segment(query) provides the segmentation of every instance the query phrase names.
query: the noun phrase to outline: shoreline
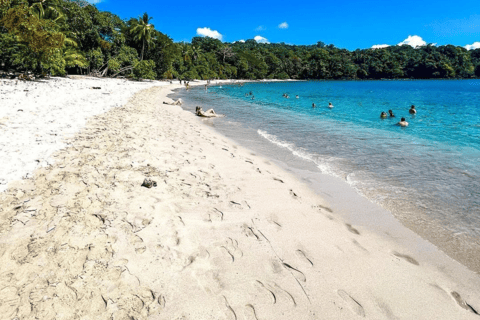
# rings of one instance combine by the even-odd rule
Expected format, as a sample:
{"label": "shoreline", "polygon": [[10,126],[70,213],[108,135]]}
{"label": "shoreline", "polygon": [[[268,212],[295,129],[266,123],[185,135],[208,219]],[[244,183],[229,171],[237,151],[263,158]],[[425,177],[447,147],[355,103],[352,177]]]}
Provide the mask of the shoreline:
{"label": "shoreline", "polygon": [[[233,124],[226,127],[219,123],[218,127],[214,123],[219,120],[205,120],[212,128],[221,134],[226,136],[247,148],[254,150],[263,156],[275,162],[285,170],[293,171],[298,179],[305,181],[320,195],[329,199],[341,209],[346,219],[352,220],[372,230],[379,228],[383,230],[389,229],[376,221],[380,217],[385,216],[381,221],[392,227],[397,224],[396,229],[406,228],[417,237],[422,238],[453,259],[464,265],[478,274],[480,270],[480,244],[478,239],[464,234],[458,234],[420,211],[416,216],[402,214],[400,210],[390,212],[391,208],[382,206],[382,204],[373,201],[339,177],[332,175],[320,173],[317,167],[309,161],[293,155],[282,147],[260,139],[254,130],[247,129],[243,130],[235,129],[239,125],[243,128],[241,124]],[[348,206],[344,203],[353,202],[352,197],[360,201],[367,199],[371,206],[372,214],[366,212],[358,213],[354,205]],[[405,232],[400,232],[405,242],[409,242],[408,237]],[[348,198],[339,196],[343,193],[355,194]],[[175,97],[181,96],[180,91],[176,91]],[[329,187],[325,187],[324,181],[329,181]],[[334,193],[330,192],[331,187],[338,191]],[[395,223],[390,221],[394,219]]]}
{"label": "shoreline", "polygon": [[[432,314],[446,319],[479,317],[474,313],[480,309],[480,280],[477,275],[444,256],[440,264],[393,239],[346,221],[303,182],[263,157],[258,156],[205,126],[200,119],[176,106],[162,104],[176,85],[148,88],[136,94],[126,104],[89,118],[85,126],[70,139],[68,147],[57,151],[55,162],[37,169],[33,178],[12,182],[7,192],[0,193],[3,208],[0,241],[1,276],[0,300],[10,302],[0,306],[6,316],[51,318],[70,315],[102,319],[111,317],[208,319],[260,318],[277,319],[315,319],[319,317],[349,319],[429,318]],[[158,186],[150,189],[140,186],[146,177],[156,181]]]}

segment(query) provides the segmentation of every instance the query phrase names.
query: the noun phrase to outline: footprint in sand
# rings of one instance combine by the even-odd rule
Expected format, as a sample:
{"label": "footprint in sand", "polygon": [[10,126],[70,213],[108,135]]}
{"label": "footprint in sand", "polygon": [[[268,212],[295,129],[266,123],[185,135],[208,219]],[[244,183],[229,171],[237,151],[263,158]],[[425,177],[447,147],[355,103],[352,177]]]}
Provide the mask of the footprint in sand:
{"label": "footprint in sand", "polygon": [[286,290],[279,286],[278,284],[274,283],[274,287],[282,293],[287,297],[287,299],[291,300],[295,308],[297,306],[296,302],[292,294],[291,294]]}
{"label": "footprint in sand", "polygon": [[290,188],[289,192],[292,197],[296,199],[298,198],[298,195],[291,189]]}
{"label": "footprint in sand", "polygon": [[256,280],[255,283],[255,285],[263,290],[266,290],[271,295],[272,299],[272,304],[274,304],[278,301],[277,300],[276,296],[273,290],[270,286],[266,285],[262,282],[258,280]]}
{"label": "footprint in sand", "polygon": [[479,315],[479,313],[470,305],[462,298],[460,294],[454,291],[450,293],[459,306],[475,314]]}
{"label": "footprint in sand", "polygon": [[304,273],[297,269],[286,263],[283,263],[283,266],[293,274],[295,278],[303,282],[306,282],[306,277],[304,274]]}
{"label": "footprint in sand", "polygon": [[415,259],[407,255],[401,254],[397,252],[393,252],[393,256],[394,255],[397,257],[401,258],[410,263],[418,266],[419,264]]}
{"label": "footprint in sand", "polygon": [[254,306],[252,304],[249,304],[245,305],[244,315],[245,319],[259,320],[258,319]]}
{"label": "footprint in sand", "polygon": [[302,250],[298,249],[295,252],[295,253],[297,256],[298,257],[302,260],[308,263],[312,266],[314,265],[313,263]]}
{"label": "footprint in sand", "polygon": [[237,320],[237,316],[234,310],[229,304],[227,299],[224,295],[223,297],[225,302],[225,306],[230,310],[233,315],[235,320]]}
{"label": "footprint in sand", "polygon": [[350,224],[345,224],[348,230],[349,231],[354,234],[359,235],[360,235],[360,232]]}
{"label": "footprint in sand", "polygon": [[365,316],[364,308],[354,299],[346,292],[343,290],[338,290],[337,293],[345,302],[347,305],[353,312],[362,317],[366,317]]}
{"label": "footprint in sand", "polygon": [[333,210],[330,208],[325,206],[319,205],[315,205],[311,207],[317,209],[322,210],[322,209],[330,213],[333,213]]}

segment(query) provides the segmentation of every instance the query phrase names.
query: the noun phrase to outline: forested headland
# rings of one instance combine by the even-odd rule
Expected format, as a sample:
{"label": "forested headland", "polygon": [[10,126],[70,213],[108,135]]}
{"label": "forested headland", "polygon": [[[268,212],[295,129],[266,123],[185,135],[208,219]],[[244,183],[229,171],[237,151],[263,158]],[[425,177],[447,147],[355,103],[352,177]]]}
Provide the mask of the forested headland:
{"label": "forested headland", "polygon": [[124,20],[111,12],[102,11],[82,0],[45,0],[41,1],[23,0],[0,0],[0,71],[17,73],[32,73],[38,76],[76,74],[115,77],[121,76],[137,79],[312,79],[427,79],[441,78],[460,79],[480,77],[480,49],[469,51],[462,47],[450,45],[441,46],[427,45],[416,49],[406,45],[375,49],[359,49],[351,51],[319,42],[313,45],[292,45],[281,43],[258,43],[252,39],[244,42],[226,43],[207,37],[193,37],[191,43],[174,43],[170,37],[155,29],[148,14]]}

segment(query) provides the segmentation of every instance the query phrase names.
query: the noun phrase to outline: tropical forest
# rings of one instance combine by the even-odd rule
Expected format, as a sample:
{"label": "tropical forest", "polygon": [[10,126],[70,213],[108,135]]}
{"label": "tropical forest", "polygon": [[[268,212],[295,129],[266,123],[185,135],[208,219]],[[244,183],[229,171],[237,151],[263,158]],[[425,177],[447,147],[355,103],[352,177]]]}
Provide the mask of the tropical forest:
{"label": "tropical forest", "polygon": [[0,72],[4,76],[29,73],[38,76],[63,76],[69,74],[90,75],[100,77],[122,77],[134,79],[178,79],[182,80],[209,79],[341,79],[349,80],[374,79],[460,79],[480,77],[480,49],[470,50],[454,45],[437,46],[431,44],[416,48],[407,45],[373,49],[358,49],[354,51],[338,48],[320,41],[311,45],[291,45],[283,43],[259,43],[252,39],[242,42],[227,43],[210,37],[193,37],[190,43],[173,41],[169,36],[156,29],[148,13],[125,20],[112,13],[99,10],[84,0],[0,0]]}

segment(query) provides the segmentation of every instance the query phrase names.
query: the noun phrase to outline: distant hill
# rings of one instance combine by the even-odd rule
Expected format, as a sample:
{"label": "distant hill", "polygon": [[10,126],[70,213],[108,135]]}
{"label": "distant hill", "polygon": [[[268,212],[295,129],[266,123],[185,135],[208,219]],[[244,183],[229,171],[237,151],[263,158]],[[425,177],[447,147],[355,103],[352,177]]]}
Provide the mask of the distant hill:
{"label": "distant hill", "polygon": [[84,0],[64,0],[67,1],[77,3],[81,8],[85,7],[89,5],[90,5],[92,4]]}

